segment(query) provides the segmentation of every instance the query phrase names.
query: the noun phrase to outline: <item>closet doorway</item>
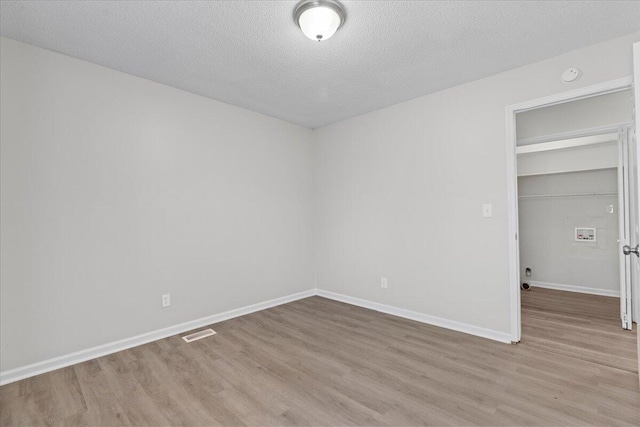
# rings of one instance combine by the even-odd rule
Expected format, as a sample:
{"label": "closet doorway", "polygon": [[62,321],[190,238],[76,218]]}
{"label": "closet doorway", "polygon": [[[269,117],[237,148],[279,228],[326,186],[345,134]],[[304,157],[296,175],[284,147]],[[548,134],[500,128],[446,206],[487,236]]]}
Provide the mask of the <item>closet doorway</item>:
{"label": "closet doorway", "polygon": [[633,152],[632,94],[630,89],[624,88],[602,94],[531,109],[515,114],[515,145],[517,180],[517,245],[520,292],[521,341],[554,352],[580,354],[586,359],[626,369],[636,369],[635,334],[629,333],[638,317],[637,291],[630,257],[623,254],[623,247],[629,244],[636,213],[632,207],[638,194],[631,173]]}

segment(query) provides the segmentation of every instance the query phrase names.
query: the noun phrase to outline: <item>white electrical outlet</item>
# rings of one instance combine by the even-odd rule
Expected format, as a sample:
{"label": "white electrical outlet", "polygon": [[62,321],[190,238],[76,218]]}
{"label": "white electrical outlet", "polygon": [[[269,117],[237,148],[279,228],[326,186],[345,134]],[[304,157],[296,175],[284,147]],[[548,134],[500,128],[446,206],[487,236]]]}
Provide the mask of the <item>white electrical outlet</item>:
{"label": "white electrical outlet", "polygon": [[381,277],[381,288],[382,288],[386,289],[388,286],[388,282],[386,277]]}
{"label": "white electrical outlet", "polygon": [[170,294],[166,294],[162,295],[162,306],[163,308],[167,307],[171,305],[171,299]]}

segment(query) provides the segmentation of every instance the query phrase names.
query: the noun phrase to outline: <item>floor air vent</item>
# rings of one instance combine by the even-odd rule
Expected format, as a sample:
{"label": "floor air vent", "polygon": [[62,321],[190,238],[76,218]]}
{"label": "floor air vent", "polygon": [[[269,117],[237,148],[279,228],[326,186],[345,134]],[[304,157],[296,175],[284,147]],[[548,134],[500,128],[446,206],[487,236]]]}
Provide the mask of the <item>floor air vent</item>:
{"label": "floor air vent", "polygon": [[211,336],[216,334],[216,332],[211,329],[207,329],[205,330],[199,331],[182,337],[182,339],[188,343],[201,339],[206,337]]}

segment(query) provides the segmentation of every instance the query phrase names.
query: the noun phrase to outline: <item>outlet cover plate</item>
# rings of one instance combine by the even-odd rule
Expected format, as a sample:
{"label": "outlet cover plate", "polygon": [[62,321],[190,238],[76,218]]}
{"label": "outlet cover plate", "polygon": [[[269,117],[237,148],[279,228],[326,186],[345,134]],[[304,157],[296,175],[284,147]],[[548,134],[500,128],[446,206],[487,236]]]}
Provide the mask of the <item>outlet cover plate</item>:
{"label": "outlet cover plate", "polygon": [[171,304],[170,294],[166,294],[162,295],[162,308],[169,307]]}

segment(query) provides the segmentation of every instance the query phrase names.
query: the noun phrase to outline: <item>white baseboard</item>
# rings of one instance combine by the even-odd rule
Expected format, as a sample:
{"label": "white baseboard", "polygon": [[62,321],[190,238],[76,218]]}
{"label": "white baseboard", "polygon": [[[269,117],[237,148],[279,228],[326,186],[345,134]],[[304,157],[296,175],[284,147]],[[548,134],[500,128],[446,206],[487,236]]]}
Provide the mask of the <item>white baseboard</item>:
{"label": "white baseboard", "polygon": [[548,289],[565,291],[572,292],[589,294],[603,296],[616,297],[620,298],[620,292],[616,290],[612,290],[586,287],[571,285],[551,283],[547,282],[529,281],[528,283],[533,287],[545,288]]}
{"label": "white baseboard", "polygon": [[266,309],[301,299],[316,295],[316,289],[306,291],[247,306],[187,322],[124,339],[68,354],[10,370],[0,372],[0,385],[6,384],[37,375],[110,354],[154,341],[202,327]]}
{"label": "white baseboard", "polygon": [[510,334],[404,309],[318,289],[312,289],[306,291],[224,312],[117,341],[97,346],[32,364],[9,370],[0,372],[0,385],[3,385],[93,359],[199,328],[280,305],[316,295],[357,306],[436,326],[461,332],[505,343],[511,343]]}
{"label": "white baseboard", "polygon": [[345,295],[317,289],[317,295],[326,298],[362,307],[408,319],[440,327],[465,333],[497,341],[505,343],[511,343],[511,337],[510,333],[497,331],[476,326],[434,316],[408,310]]}

